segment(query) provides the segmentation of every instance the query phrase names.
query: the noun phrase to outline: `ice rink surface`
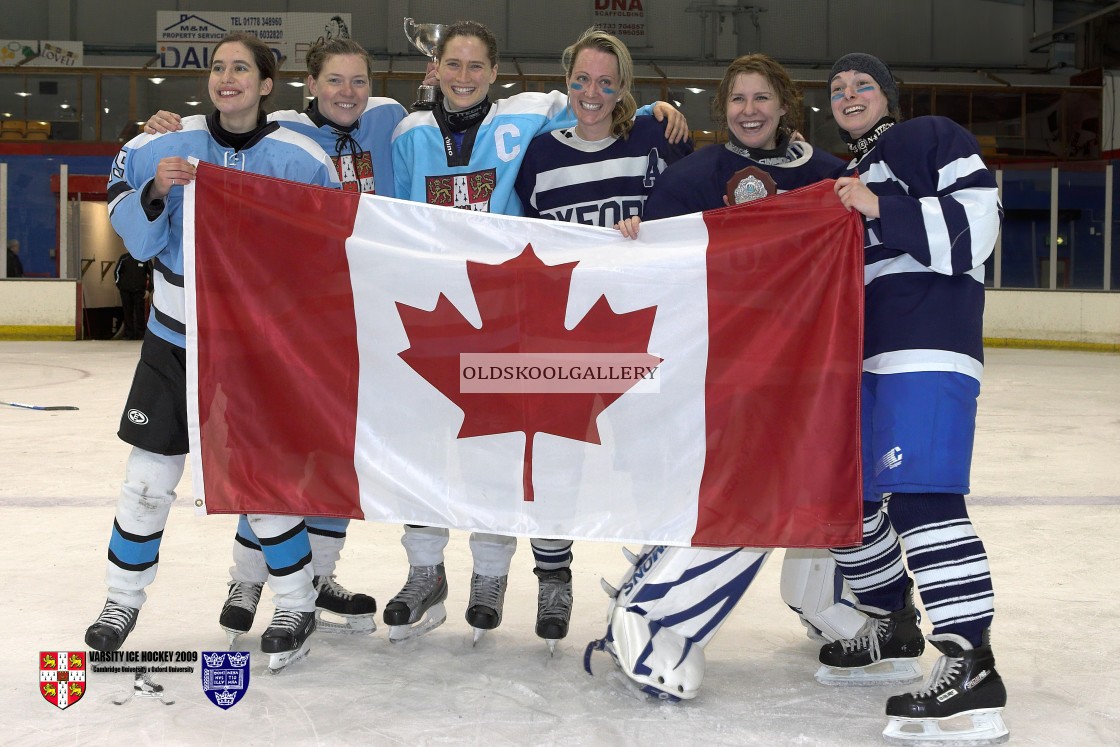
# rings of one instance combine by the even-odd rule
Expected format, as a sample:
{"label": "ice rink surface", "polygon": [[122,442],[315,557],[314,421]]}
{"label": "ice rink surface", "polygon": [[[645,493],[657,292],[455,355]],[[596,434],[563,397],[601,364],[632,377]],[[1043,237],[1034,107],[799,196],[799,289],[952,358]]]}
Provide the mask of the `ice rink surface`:
{"label": "ice rink surface", "polygon": [[[90,674],[86,696],[63,712],[38,693],[38,652],[84,650],[83,635],[105,601],[102,570],[127,448],[114,434],[139,350],[138,342],[0,343],[0,400],[81,407],[79,411],[47,412],[0,406],[0,517],[7,540],[2,547],[5,621],[12,636],[0,649],[0,745],[186,744],[403,745],[426,744],[545,745],[695,744],[700,745],[880,745],[887,688],[825,688],[814,681],[817,648],[778,597],[780,553],[776,553],[707,651],[707,676],[698,699],[677,705],[653,701],[629,688],[606,654],[596,654],[594,678],[582,671],[583,645],[604,633],[606,600],[597,579],[616,582],[626,566],[618,545],[578,542],[574,552],[575,609],[570,633],[552,659],[533,631],[537,585],[526,540],[514,558],[503,624],[474,647],[464,617],[471,565],[465,534],[453,532],[447,558],[450,588],[447,623],[423,639],[390,646],[384,625],[369,638],[318,634],[309,657],[278,676],[266,674],[266,656],[254,652],[249,689],[242,701],[226,712],[209,703],[201,690],[199,672],[156,676],[174,705],[139,699],[118,706],[111,702],[131,690],[132,674]],[[1120,355],[1057,351],[989,350],[980,408],[969,510],[990,554],[997,595],[992,647],[1010,695],[1004,715],[1014,745],[1115,745],[1120,728],[1120,592],[1115,584],[1120,550]],[[194,515],[189,467],[163,541],[159,574],[125,650],[223,650],[227,641],[216,620],[225,595],[234,517]],[[338,572],[340,582],[386,603],[407,575],[399,527],[354,521]],[[264,602],[253,631],[240,641],[255,652],[272,607]],[[923,660],[927,674],[937,655],[930,646]]]}

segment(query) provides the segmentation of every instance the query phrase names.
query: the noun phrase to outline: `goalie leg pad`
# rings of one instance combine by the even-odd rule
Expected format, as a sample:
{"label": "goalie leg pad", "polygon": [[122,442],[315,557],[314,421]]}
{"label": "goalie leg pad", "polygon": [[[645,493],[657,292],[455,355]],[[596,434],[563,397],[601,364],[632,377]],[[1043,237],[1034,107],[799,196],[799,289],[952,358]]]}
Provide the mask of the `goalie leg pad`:
{"label": "goalie leg pad", "polygon": [[823,639],[828,642],[856,637],[867,617],[855,607],[856,599],[844,582],[830,551],[811,549],[785,549],[780,585],[783,601],[796,612],[807,629],[810,638]]}
{"label": "goalie leg pad", "polygon": [[590,673],[590,654],[595,650],[607,650],[626,676],[652,696],[673,700],[694,698],[698,691],[704,675],[703,648],[718,631],[755,577],[770,553],[767,549],[712,549],[655,546],[644,548],[624,578],[608,609],[608,631],[606,637],[589,645],[584,665]]}
{"label": "goalie leg pad", "polygon": [[747,589],[769,555],[771,550],[742,548],[722,549],[690,548],[655,546],[643,552],[637,564],[631,567],[622,582],[608,614],[612,615],[615,606],[633,609],[648,620],[666,628],[702,647],[714,636]]}
{"label": "goalie leg pad", "polygon": [[695,698],[704,677],[705,660],[702,648],[669,629],[649,622],[641,613],[615,606],[609,625],[607,637],[589,644],[585,657],[585,667],[590,674],[590,655],[595,650],[606,650],[624,674],[637,685],[642,692],[659,699],[673,702]]}

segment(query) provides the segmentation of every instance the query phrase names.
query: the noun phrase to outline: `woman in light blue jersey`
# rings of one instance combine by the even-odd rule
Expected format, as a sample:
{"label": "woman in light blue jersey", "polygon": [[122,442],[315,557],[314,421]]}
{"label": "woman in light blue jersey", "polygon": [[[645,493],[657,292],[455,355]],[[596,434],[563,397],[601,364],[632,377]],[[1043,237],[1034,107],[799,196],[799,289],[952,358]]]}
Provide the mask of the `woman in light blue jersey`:
{"label": "woman in light blue jersey", "polygon": [[[119,436],[132,445],[108,549],[107,601],[98,619],[86,632],[85,643],[98,651],[117,651],[133,628],[157,570],[160,540],[188,452],[186,389],[186,334],[182,244],[184,186],[194,179],[195,169],[188,157],[233,168],[321,186],[338,186],[331,159],[315,142],[266,121],[263,105],[275,85],[276,63],[270,48],[248,34],[231,34],[214,47],[208,90],[216,111],[183,119],[181,131],[160,135],[139,135],[124,146],[113,165],[108,187],[110,220],[134,258],[155,261],[152,311],[132,387],[122,415]],[[278,668],[301,656],[314,629],[315,589],[312,582],[310,545],[302,519],[296,517],[252,515],[247,518],[257,535],[269,542],[265,556],[269,584],[275,593],[276,612],[262,639],[261,650],[273,656],[270,666]]]}

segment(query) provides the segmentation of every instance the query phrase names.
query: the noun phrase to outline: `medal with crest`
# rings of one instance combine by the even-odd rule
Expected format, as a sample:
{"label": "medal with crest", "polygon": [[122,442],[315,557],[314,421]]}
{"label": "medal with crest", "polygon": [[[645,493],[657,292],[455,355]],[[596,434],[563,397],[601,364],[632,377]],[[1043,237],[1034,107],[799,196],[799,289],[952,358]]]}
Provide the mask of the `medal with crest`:
{"label": "medal with crest", "polygon": [[86,654],[83,650],[78,652],[52,651],[50,652],[40,652],[40,692],[47,701],[60,709],[65,709],[81,699],[86,689]]}
{"label": "medal with crest", "polygon": [[228,709],[240,701],[246,692],[249,684],[249,669],[250,653],[227,651],[207,652],[203,650],[201,676],[204,693],[214,704],[223,709]]}
{"label": "medal with crest", "polygon": [[774,179],[759,167],[749,166],[735,172],[727,182],[726,191],[727,200],[729,205],[736,205],[761,199],[776,194],[777,190]]}

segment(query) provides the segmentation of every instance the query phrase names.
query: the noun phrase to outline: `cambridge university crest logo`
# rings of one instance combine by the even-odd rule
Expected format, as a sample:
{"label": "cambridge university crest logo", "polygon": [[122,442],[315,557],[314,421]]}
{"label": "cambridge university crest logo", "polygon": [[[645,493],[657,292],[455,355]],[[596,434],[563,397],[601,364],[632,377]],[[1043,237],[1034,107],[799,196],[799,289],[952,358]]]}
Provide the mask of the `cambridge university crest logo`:
{"label": "cambridge university crest logo", "polygon": [[40,652],[40,692],[46,700],[60,709],[65,709],[79,701],[86,691],[86,652]]}

